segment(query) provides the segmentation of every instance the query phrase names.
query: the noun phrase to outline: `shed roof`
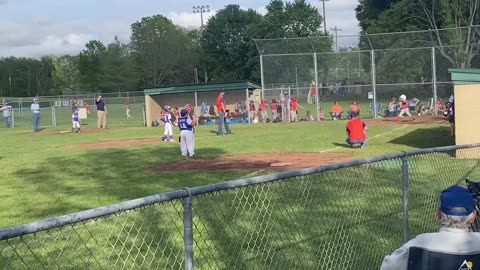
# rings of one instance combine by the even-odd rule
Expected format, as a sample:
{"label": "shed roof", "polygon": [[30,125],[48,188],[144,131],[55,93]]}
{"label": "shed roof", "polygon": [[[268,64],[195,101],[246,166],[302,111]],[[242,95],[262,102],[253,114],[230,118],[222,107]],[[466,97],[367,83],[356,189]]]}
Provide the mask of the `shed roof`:
{"label": "shed roof", "polygon": [[200,84],[171,86],[151,88],[144,89],[144,95],[156,95],[168,94],[187,93],[202,92],[223,91],[235,90],[258,89],[262,87],[255,83],[248,81],[243,81],[239,82],[234,82],[212,83]]}
{"label": "shed roof", "polygon": [[451,77],[453,82],[455,85],[476,84],[480,84],[480,69],[449,69],[449,73],[451,73]]}

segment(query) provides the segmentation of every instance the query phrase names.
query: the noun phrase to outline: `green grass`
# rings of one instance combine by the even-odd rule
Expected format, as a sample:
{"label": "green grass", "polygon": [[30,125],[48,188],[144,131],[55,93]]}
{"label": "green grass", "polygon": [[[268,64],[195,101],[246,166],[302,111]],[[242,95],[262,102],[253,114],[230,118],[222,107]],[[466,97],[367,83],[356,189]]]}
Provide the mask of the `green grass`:
{"label": "green grass", "polygon": [[[195,197],[194,202],[195,255],[197,269],[330,269],[341,266],[345,269],[370,269],[378,267],[381,257],[401,244],[402,229],[401,218],[401,173],[399,161],[386,161],[375,164],[343,169],[337,171]],[[103,133],[62,134],[52,135],[33,134],[29,128],[0,129],[3,144],[0,154],[0,165],[2,172],[0,195],[2,199],[0,228],[8,227],[177,189],[215,183],[270,172],[242,171],[182,172],[153,174],[144,170],[154,166],[165,166],[182,160],[178,144],[163,144],[115,149],[71,150],[64,146],[76,143],[92,143],[100,141],[161,137],[164,129],[132,127],[117,125]],[[182,206],[180,200],[112,217],[108,217],[10,241],[9,245],[0,245],[0,265],[9,264],[20,267],[20,261],[4,258],[30,253],[25,243],[35,252],[37,259],[50,268],[69,268],[73,265],[84,265],[93,268],[150,268],[157,264],[161,268],[181,268],[183,263],[182,228]],[[199,158],[212,158],[216,156],[272,152],[332,152],[349,153],[358,158],[413,149],[453,144],[448,126],[425,125],[370,126],[368,148],[355,151],[345,146],[345,121],[327,121],[319,123],[232,125],[233,136],[216,137],[216,126],[200,126],[196,128],[196,153]],[[435,197],[438,190],[452,179],[458,179],[472,168],[478,167],[476,161],[450,161],[449,155],[439,154],[412,161],[412,178],[417,188],[411,195],[419,199],[411,204],[418,209],[411,221],[415,232],[435,229],[435,222],[431,217],[426,224],[421,216],[435,206]],[[56,129],[68,131],[68,125]]]}

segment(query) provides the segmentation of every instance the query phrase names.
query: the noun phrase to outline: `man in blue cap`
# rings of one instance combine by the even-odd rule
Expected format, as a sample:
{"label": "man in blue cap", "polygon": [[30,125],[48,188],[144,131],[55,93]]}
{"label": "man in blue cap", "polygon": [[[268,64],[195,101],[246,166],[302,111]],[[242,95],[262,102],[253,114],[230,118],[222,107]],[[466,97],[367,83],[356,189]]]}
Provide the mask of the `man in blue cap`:
{"label": "man in blue cap", "polygon": [[471,224],[475,221],[477,214],[471,193],[465,188],[456,185],[443,190],[440,196],[440,207],[437,214],[442,227],[439,232],[422,234],[409,241],[390,255],[385,257],[380,270],[407,270],[409,263],[409,252],[411,247],[417,247],[422,249],[445,254],[476,254],[480,253],[480,233],[471,232]]}

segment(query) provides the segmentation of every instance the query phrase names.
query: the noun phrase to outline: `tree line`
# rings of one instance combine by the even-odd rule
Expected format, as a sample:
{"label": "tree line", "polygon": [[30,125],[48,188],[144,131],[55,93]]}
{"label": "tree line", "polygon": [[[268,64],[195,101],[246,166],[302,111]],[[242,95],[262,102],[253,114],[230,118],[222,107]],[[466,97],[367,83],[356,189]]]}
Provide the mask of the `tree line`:
{"label": "tree line", "polygon": [[175,24],[162,14],[143,18],[131,25],[131,37],[128,43],[121,42],[116,36],[112,43],[105,44],[98,40],[90,40],[78,55],[67,55],[59,57],[46,56],[39,59],[10,57],[0,59],[0,95],[6,96],[58,95],[66,91],[116,92],[138,90],[143,87],[176,84],[187,84],[199,82],[246,80],[260,81],[259,60],[257,49],[254,42],[254,38],[274,38],[307,37],[313,35],[324,35],[320,31],[322,18],[316,8],[304,0],[296,0],[292,2],[286,2],[279,0],[272,0],[266,8],[266,14],[262,15],[252,9],[244,10],[238,5],[229,5],[218,11],[203,29],[186,29]]}
{"label": "tree line", "polygon": [[[144,87],[178,84],[188,84],[200,82],[247,80],[260,81],[260,61],[254,39],[294,38],[326,35],[321,31],[323,20],[316,8],[304,0],[285,1],[273,0],[266,6],[266,14],[262,15],[251,9],[245,10],[236,5],[229,5],[220,10],[210,19],[205,27],[200,29],[186,29],[175,24],[165,16],[157,15],[143,18],[131,24],[131,36],[129,42],[122,42],[116,38],[109,45],[96,40],[89,41],[79,54],[58,57],[46,56],[39,59],[10,57],[0,58],[0,96],[57,95],[67,91],[113,92],[138,90]],[[447,79],[449,67],[465,68],[480,67],[480,28],[458,29],[462,27],[480,24],[480,0],[359,0],[356,15],[363,34],[413,31],[431,29],[427,36],[403,35],[394,35],[368,40],[364,34],[360,39],[357,50],[369,50],[372,46],[384,49],[416,47],[429,47],[432,43],[437,45],[438,76]],[[408,82],[419,80],[420,74],[431,74],[431,52],[427,50],[400,50],[394,51],[381,51],[376,55],[377,81],[385,83]],[[351,58],[354,52],[347,57],[319,56],[319,76],[327,78],[334,66],[338,72],[339,66],[351,64],[352,58],[355,62],[357,77],[362,77],[369,72],[371,63],[368,54],[358,54],[359,57]],[[280,67],[272,80],[292,77],[303,64],[310,68],[311,57],[302,56],[270,59],[269,66],[286,66],[285,71]],[[317,51],[334,52],[333,39],[330,35],[319,44],[314,44]],[[279,50],[294,51],[299,44],[279,42],[276,46],[273,42],[269,47],[280,46]],[[309,71],[296,76],[307,81],[312,77]],[[443,32],[443,28],[454,28]]]}

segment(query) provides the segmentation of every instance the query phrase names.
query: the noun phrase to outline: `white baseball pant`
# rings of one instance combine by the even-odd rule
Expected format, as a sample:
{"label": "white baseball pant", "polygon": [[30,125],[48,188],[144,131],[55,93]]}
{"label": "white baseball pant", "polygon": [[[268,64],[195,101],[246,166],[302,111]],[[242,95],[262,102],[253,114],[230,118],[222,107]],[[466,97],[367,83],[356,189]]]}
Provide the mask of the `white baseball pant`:
{"label": "white baseball pant", "polygon": [[170,122],[166,122],[165,125],[165,130],[164,135],[167,136],[173,136],[173,132],[172,125]]}
{"label": "white baseball pant", "polygon": [[404,108],[406,109],[402,109],[399,114],[399,117],[404,117],[404,113],[405,114],[410,117],[412,117],[412,113],[411,115],[409,108]]}
{"label": "white baseball pant", "polygon": [[73,129],[78,128],[80,128],[80,122],[78,121],[73,121],[72,129],[73,127]]}
{"label": "white baseball pant", "polygon": [[186,130],[182,130],[180,133],[181,140],[180,144],[181,152],[182,156],[193,156],[195,155],[194,150],[194,135],[193,131]]}
{"label": "white baseball pant", "polygon": [[290,116],[291,122],[297,122],[297,112],[293,110],[291,110]]}

